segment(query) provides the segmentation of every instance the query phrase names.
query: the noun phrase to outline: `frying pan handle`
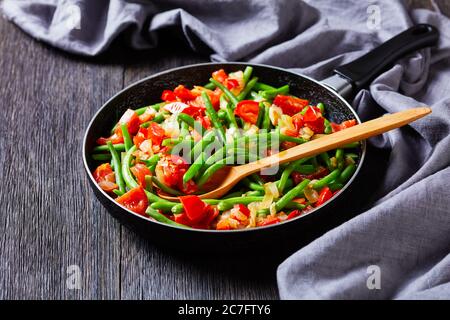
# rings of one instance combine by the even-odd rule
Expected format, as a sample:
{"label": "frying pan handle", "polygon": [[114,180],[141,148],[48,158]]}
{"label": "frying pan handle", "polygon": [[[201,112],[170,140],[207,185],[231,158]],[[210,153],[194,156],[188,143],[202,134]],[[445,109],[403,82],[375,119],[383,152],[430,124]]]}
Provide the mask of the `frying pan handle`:
{"label": "frying pan handle", "polygon": [[422,48],[436,45],[439,38],[439,31],[433,26],[426,24],[418,24],[397,35],[363,56],[347,64],[337,67],[334,71],[335,75],[323,81],[323,83],[331,87],[343,95],[353,93],[370,83],[373,79],[384,71],[400,58],[410,53]]}

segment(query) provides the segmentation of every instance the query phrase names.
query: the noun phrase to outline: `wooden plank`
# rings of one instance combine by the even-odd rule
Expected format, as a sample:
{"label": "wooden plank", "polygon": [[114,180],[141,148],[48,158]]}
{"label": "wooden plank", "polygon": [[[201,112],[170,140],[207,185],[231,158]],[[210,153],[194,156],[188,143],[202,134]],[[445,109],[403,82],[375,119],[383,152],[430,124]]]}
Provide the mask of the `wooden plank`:
{"label": "wooden plank", "polygon": [[[107,214],[90,190],[82,168],[81,145],[84,131],[91,117],[104,101],[123,86],[123,70],[121,66],[114,66],[93,64],[55,50],[41,44],[25,35],[10,23],[0,18],[0,66],[1,128],[0,143],[1,167],[0,202],[3,208],[0,218],[0,299],[70,299],[119,298],[120,225]],[[67,267],[72,264],[79,265],[81,272],[81,290],[70,290],[66,287]]]}
{"label": "wooden plank", "polygon": [[[158,248],[128,229],[124,228],[122,236],[122,248],[121,299],[128,299],[274,299],[278,298],[275,276],[276,264],[267,265],[267,258],[253,259],[255,258],[211,257],[196,255],[186,256]],[[181,57],[173,52],[189,50],[178,47],[174,50],[165,50],[152,53],[143,54],[143,58],[132,58],[131,61],[139,61],[126,66],[124,80],[126,85],[157,72],[178,66],[208,61],[208,57],[204,57],[188,53]]]}

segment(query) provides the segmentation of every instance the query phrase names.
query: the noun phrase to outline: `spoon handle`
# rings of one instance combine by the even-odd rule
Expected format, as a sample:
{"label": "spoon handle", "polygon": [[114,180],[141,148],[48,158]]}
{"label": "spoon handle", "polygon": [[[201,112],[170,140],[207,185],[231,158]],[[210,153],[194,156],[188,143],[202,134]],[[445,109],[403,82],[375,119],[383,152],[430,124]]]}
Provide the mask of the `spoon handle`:
{"label": "spoon handle", "polygon": [[363,140],[386,132],[405,125],[418,119],[423,117],[431,112],[431,108],[421,107],[386,115],[357,125],[335,133],[330,134],[294,147],[260,160],[236,167],[235,168],[239,170],[240,174],[246,175],[257,172],[264,168],[283,163],[314,155],[337,148],[343,145]]}

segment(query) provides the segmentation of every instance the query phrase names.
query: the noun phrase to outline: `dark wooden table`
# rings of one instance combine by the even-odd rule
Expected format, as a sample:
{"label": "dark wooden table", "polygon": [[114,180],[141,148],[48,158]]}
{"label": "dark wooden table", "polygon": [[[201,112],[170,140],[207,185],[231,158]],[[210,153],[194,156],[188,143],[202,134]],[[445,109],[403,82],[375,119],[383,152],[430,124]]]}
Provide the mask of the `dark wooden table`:
{"label": "dark wooden table", "polygon": [[[156,247],[121,225],[110,216],[93,195],[84,174],[81,159],[81,143],[84,131],[91,117],[108,98],[128,84],[158,71],[181,65],[207,61],[207,57],[174,50],[164,50],[156,52],[110,54],[96,59],[84,59],[66,54],[35,41],[4,20],[0,18],[0,121],[0,157],[1,175],[0,194],[2,210],[0,216],[0,299],[248,299],[278,299],[275,275],[276,264],[264,258],[203,257],[171,253]],[[81,273],[81,289],[70,290],[66,284],[70,264],[79,266]],[[424,4],[428,1],[412,1]]]}

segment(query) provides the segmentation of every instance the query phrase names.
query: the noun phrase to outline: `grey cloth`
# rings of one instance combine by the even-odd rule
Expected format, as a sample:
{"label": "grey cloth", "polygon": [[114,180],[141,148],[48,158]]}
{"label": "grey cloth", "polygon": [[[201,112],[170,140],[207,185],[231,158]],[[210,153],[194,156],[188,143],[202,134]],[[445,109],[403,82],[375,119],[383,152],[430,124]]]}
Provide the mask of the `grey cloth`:
{"label": "grey cloth", "polygon": [[[432,106],[433,114],[409,126],[369,140],[373,154],[383,153],[388,161],[372,162],[371,174],[365,178],[369,187],[372,177],[378,177],[377,185],[365,190],[354,190],[354,199],[361,198],[366,202],[366,208],[348,208],[360,214],[302,248],[282,263],[277,272],[280,297],[286,299],[450,299],[450,37],[450,20],[436,10],[408,10],[403,1],[379,0],[375,2],[355,0],[263,1],[216,0],[202,1],[104,1],[96,0],[50,1],[4,0],[3,11],[7,17],[33,36],[57,47],[78,54],[95,55],[106,50],[116,37],[125,36],[131,46],[138,49],[157,47],[159,30],[171,27],[179,28],[195,51],[205,44],[214,51],[212,60],[243,60],[280,66],[321,79],[331,74],[334,67],[357,57],[415,23],[430,23],[442,30],[438,48],[422,50],[400,61],[372,83],[369,90],[361,90],[352,103],[364,121],[386,112],[393,112],[425,104]],[[380,288],[368,289],[373,285],[379,270]],[[81,18],[79,25],[75,23],[78,12]],[[374,2],[378,7],[369,7]]]}

